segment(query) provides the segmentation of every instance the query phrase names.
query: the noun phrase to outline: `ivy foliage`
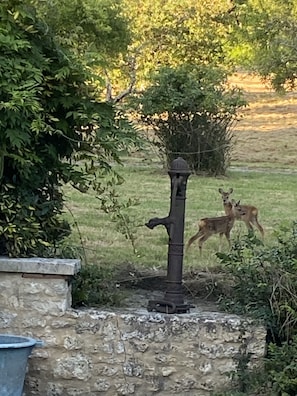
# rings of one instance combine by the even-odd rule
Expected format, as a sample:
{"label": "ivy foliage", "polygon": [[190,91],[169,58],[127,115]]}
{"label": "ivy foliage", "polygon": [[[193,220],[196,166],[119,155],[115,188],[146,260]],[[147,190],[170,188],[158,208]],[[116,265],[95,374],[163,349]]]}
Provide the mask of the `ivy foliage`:
{"label": "ivy foliage", "polygon": [[92,80],[92,76],[73,53],[66,51],[58,45],[47,24],[36,16],[35,8],[30,1],[4,0],[0,6],[0,178],[0,254],[7,254],[11,256],[47,255],[49,251],[53,252],[59,242],[70,233],[70,227],[60,216],[63,210],[63,195],[60,188],[65,183],[69,183],[84,192],[92,187],[99,191],[103,188],[97,179],[111,170],[111,161],[120,162],[119,152],[130,148],[137,140],[135,131],[120,113],[109,103],[97,102],[93,88],[87,82]]}

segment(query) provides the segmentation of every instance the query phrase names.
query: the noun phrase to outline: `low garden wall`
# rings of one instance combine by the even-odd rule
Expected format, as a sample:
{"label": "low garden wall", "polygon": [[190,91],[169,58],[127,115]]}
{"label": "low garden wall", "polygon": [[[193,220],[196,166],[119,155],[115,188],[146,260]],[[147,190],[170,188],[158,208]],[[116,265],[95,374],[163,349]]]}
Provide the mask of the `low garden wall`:
{"label": "low garden wall", "polygon": [[124,308],[115,310],[87,309],[71,309],[71,278],[80,268],[80,260],[26,259],[10,259],[3,257],[0,260],[0,333],[28,336],[44,341],[45,347],[35,348],[29,360],[24,396],[53,396],[104,395],[108,396],[125,395],[145,396],[156,395],[180,395],[199,396],[210,395],[228,385],[230,378],[228,373],[237,369],[238,360],[250,354],[250,364],[260,364],[265,351],[265,329],[251,320],[237,316],[216,312],[208,312],[194,308],[187,314],[172,315],[149,312],[145,309]]}

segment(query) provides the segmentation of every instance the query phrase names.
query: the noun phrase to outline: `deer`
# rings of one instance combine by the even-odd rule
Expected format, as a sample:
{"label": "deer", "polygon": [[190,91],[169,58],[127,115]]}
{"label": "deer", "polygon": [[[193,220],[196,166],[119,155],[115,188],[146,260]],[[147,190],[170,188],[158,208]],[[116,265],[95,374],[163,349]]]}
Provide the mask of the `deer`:
{"label": "deer", "polygon": [[[258,229],[261,234],[263,240],[264,238],[264,230],[261,224],[259,223],[258,218],[258,210],[255,206],[249,205],[240,205],[242,209],[245,214],[243,215],[238,213],[238,210],[235,214],[235,219],[238,220],[244,221],[248,230],[253,232],[253,225],[258,228]],[[230,200],[230,196],[233,192],[233,188],[230,188],[228,192],[222,191],[224,190],[221,188],[218,190],[221,195],[223,203],[224,210],[226,215],[228,215],[232,209],[232,203]]]}
{"label": "deer", "polygon": [[224,216],[216,217],[203,218],[198,221],[198,225],[199,229],[197,233],[188,240],[186,251],[194,241],[198,239],[198,243],[199,247],[200,255],[202,254],[202,247],[204,242],[212,235],[219,234],[220,238],[220,251],[221,249],[221,243],[222,237],[224,234],[229,244],[229,248],[231,248],[230,233],[234,225],[235,220],[236,216],[244,216],[245,214],[240,204],[240,201],[236,202],[235,200],[231,200],[231,208],[228,213]]}

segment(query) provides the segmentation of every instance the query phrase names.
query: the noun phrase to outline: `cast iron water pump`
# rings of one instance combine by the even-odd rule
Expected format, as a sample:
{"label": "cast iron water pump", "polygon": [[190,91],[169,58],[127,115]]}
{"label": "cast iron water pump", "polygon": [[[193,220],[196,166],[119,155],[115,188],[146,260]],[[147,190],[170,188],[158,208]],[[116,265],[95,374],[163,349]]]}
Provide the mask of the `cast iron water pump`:
{"label": "cast iron water pump", "polygon": [[148,304],[148,311],[156,311],[166,313],[184,313],[188,312],[191,306],[184,303],[182,283],[183,254],[184,246],[184,229],[185,207],[187,180],[191,173],[187,163],[183,158],[179,157],[171,162],[171,166],[168,172],[171,180],[171,198],[169,216],[162,218],[151,218],[146,225],[150,230],[159,225],[164,225],[167,231],[169,237],[168,248],[168,256],[167,277],[166,281],[167,287],[164,298],[164,300],[150,300]]}

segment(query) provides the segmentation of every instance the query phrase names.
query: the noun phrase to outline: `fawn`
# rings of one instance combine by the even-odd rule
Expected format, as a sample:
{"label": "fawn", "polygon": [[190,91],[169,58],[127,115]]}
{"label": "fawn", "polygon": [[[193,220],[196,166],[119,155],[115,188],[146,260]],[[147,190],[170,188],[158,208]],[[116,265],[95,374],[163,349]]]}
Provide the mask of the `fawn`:
{"label": "fawn", "polygon": [[230,232],[233,227],[236,216],[242,216],[245,214],[240,204],[240,201],[236,202],[233,199],[231,202],[231,208],[226,216],[207,218],[203,218],[199,220],[198,225],[199,229],[197,233],[189,239],[186,250],[188,249],[193,242],[198,239],[200,254],[202,253],[202,246],[205,241],[211,236],[215,234],[220,234],[220,248],[221,246],[221,239],[224,234],[229,244],[229,248],[231,247],[230,236]]}
{"label": "fawn", "polygon": [[[257,227],[261,234],[263,240],[264,238],[264,230],[260,223],[258,221],[258,210],[255,206],[247,205],[240,205],[242,209],[245,214],[243,215],[238,213],[235,213],[235,219],[244,221],[249,231],[253,231],[253,227],[252,224]],[[232,209],[232,204],[230,200],[230,196],[233,192],[233,188],[229,188],[229,192],[224,192],[220,187],[218,191],[221,195],[223,203],[223,207],[227,216]]]}

